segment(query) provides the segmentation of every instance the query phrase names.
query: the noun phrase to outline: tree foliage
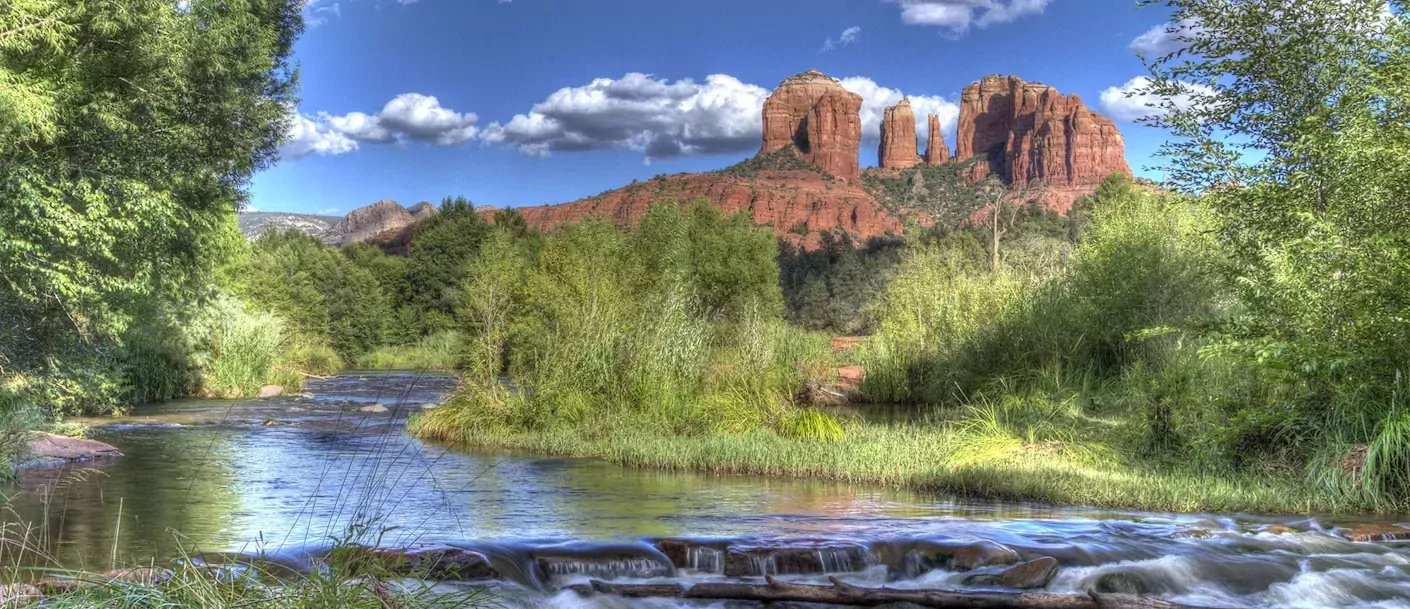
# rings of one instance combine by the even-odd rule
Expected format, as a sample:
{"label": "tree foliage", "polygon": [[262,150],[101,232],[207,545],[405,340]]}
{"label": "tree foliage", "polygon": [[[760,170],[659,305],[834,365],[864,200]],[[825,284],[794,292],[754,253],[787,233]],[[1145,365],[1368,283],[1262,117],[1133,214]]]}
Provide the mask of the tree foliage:
{"label": "tree foliage", "polygon": [[92,362],[116,360],[121,331],[148,299],[185,302],[204,294],[210,271],[236,241],[232,213],[244,200],[250,175],[274,161],[296,85],[290,49],[303,27],[298,0],[194,0],[180,4],[164,0],[6,0],[0,3],[0,321],[0,366],[34,370],[49,369],[70,357]]}

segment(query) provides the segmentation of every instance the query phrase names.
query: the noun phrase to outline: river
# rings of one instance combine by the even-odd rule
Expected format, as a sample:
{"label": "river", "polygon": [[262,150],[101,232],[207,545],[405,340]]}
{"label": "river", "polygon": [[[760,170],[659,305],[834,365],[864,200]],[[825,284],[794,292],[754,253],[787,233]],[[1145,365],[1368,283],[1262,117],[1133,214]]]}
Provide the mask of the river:
{"label": "river", "polygon": [[[726,552],[748,552],[751,569],[816,582],[829,570],[856,584],[957,588],[966,575],[924,560],[926,548],[993,543],[1025,557],[1052,556],[1062,564],[1048,591],[1081,592],[1094,588],[1138,591],[1185,603],[1232,607],[1410,607],[1410,544],[1349,542],[1332,533],[1334,519],[1158,514],[957,501],[948,498],[834,483],[638,471],[595,460],[472,451],[414,439],[404,431],[408,415],[437,403],[455,384],[448,376],[377,372],[351,373],[309,383],[310,396],[255,400],[199,400],[140,407],[126,417],[81,420],[92,427],[91,436],[124,450],[124,457],[89,465],[27,470],[9,489],[11,525],[41,530],[48,553],[69,568],[103,569],[216,551],[300,554],[345,537],[352,526],[389,548],[442,542],[494,552],[539,568],[517,583],[537,605],[577,604],[572,594],[551,589],[587,577],[726,578]],[[695,569],[673,569],[656,548],[662,538],[682,539]],[[573,557],[550,564],[535,559],[551,555]],[[1295,532],[1269,532],[1269,525],[1288,526]]]}

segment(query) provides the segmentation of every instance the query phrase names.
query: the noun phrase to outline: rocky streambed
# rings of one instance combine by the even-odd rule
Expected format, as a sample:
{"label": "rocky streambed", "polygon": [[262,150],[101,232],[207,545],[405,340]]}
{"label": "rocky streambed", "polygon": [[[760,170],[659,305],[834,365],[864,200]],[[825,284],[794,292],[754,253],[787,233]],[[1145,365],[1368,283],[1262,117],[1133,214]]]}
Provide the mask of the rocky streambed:
{"label": "rocky streambed", "polygon": [[[196,563],[219,573],[295,574],[325,567],[332,540],[366,545],[368,554],[410,584],[450,590],[490,587],[505,604],[520,606],[701,605],[722,599],[623,597],[648,592],[667,595],[704,584],[757,594],[813,594],[837,582],[860,589],[949,590],[972,594],[1144,595],[1186,605],[1214,607],[1410,607],[1410,529],[1387,520],[1138,513],[975,502],[833,483],[628,470],[599,461],[471,451],[416,440],[405,433],[406,418],[439,402],[455,383],[450,377],[368,372],[316,381],[305,395],[256,400],[197,401],[140,408],[129,418],[94,420],[91,438],[114,445],[124,457],[28,470],[10,490],[10,520],[43,533],[38,540],[61,565],[94,574],[96,580],[123,576],[125,568],[142,565],[177,571]],[[592,583],[628,586],[604,594]],[[55,592],[63,583],[40,582]]]}

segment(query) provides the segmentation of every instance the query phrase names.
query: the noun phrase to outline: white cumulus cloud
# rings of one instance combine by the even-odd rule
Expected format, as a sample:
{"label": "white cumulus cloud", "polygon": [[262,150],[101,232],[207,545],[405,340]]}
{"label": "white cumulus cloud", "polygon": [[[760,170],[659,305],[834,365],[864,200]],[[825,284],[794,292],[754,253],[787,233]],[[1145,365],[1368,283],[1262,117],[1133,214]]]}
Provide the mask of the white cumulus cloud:
{"label": "white cumulus cloud", "polygon": [[861,96],[863,101],[860,116],[863,128],[863,141],[867,144],[880,143],[880,126],[884,118],[885,109],[909,97],[916,120],[916,129],[920,144],[920,151],[924,151],[929,132],[928,115],[935,114],[940,118],[942,132],[948,145],[954,145],[960,106],[940,96],[906,95],[900,90],[882,86],[867,77],[855,76],[841,79],[842,87]]}
{"label": "white cumulus cloud", "polygon": [[505,123],[491,123],[480,137],[483,141],[508,146],[529,154],[546,155],[552,152],[609,149],[643,150],[648,158],[741,152],[758,145],[761,134],[761,107],[769,91],[724,74],[710,75],[701,84],[685,78],[673,82],[640,73],[630,73],[618,79],[600,77],[583,86],[562,88],[533,106],[527,114],[518,114]]}
{"label": "white cumulus cloud", "polygon": [[1053,0],[887,0],[900,5],[902,22],[906,24],[941,28],[945,34],[952,36],[963,36],[973,27],[983,28],[1013,21],[1024,16],[1042,14],[1044,10]]}
{"label": "white cumulus cloud", "polygon": [[1102,92],[1100,98],[1101,107],[1105,115],[1115,120],[1130,122],[1166,114],[1173,108],[1183,110],[1191,108],[1196,104],[1211,101],[1214,90],[1202,85],[1189,83],[1182,85],[1186,92],[1172,97],[1165,97],[1144,91],[1151,85],[1151,80],[1143,75],[1128,80],[1124,85],[1110,87]]}
{"label": "white cumulus cloud", "polygon": [[381,144],[401,142],[415,142],[433,145],[456,145],[475,139],[479,135],[478,116],[472,112],[461,113],[441,106],[437,97],[415,93],[404,93],[392,99],[376,114],[352,112],[340,116],[321,111],[313,115],[295,114],[281,154],[283,158],[291,160],[313,155],[339,155],[357,150],[360,144]]}

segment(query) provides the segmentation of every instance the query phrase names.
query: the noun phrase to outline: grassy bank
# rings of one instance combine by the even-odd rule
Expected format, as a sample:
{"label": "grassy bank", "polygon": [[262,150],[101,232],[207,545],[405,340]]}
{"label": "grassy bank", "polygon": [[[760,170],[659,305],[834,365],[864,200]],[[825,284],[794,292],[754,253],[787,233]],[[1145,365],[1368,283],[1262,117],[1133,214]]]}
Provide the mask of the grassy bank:
{"label": "grassy bank", "polygon": [[[467,433],[455,423],[455,405],[413,420],[412,431],[420,436],[466,443],[476,447],[521,450],[550,455],[599,458],[628,467],[726,474],[777,476],[857,483],[980,499],[1157,511],[1289,513],[1363,511],[1367,508],[1341,495],[1307,485],[1299,474],[1213,472],[1205,474],[1138,460],[1100,441],[1028,441],[1003,428],[982,429],[970,412],[951,412],[948,420],[886,423],[865,421],[857,417],[840,417],[845,433],[836,443],[785,437],[763,429],[736,435],[670,435],[626,419],[605,419],[592,426],[533,433],[498,431]],[[1108,439],[1122,433],[1117,423],[1103,423],[1113,427],[1106,432]]]}

